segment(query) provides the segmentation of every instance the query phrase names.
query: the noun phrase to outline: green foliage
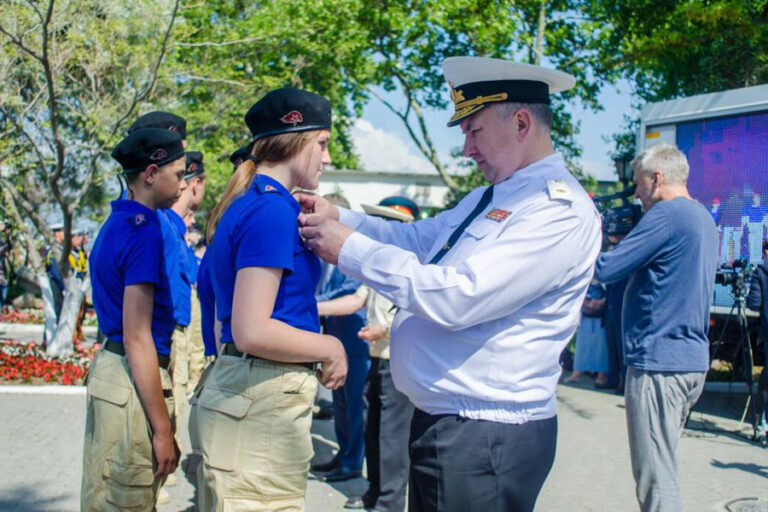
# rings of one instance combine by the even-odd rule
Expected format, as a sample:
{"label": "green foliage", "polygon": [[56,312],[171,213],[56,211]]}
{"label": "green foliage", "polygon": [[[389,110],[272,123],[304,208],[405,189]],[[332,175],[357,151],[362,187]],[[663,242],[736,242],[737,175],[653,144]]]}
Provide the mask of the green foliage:
{"label": "green foliage", "polygon": [[615,29],[611,37],[612,51],[605,55],[605,65],[619,69],[635,81],[638,96],[647,101],[657,101],[759,84],[768,81],[768,2],[760,0],[643,0],[628,2],[618,0],[597,0],[595,7]]}
{"label": "green foliage", "polygon": [[[175,0],[138,0],[128,3],[115,0],[26,1],[9,0],[0,4],[0,102],[0,120],[5,131],[0,151],[1,182],[17,205],[26,218],[32,221],[37,231],[50,239],[45,215],[62,218],[65,226],[65,247],[68,247],[73,218],[85,214],[99,215],[103,209],[105,177],[116,167],[108,155],[140,103],[151,97],[157,76],[157,65],[164,53],[165,34],[173,19]],[[68,269],[65,250],[60,265],[65,273]]]}

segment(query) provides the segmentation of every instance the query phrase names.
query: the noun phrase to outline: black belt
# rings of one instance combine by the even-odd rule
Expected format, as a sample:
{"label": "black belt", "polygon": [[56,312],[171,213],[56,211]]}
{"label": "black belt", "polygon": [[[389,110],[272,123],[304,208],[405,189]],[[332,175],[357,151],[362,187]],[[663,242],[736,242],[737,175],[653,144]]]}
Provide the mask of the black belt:
{"label": "black belt", "polygon": [[250,359],[268,361],[277,364],[295,364],[309,369],[314,372],[316,368],[316,363],[301,362],[297,363],[285,363],[273,361],[249,354],[245,354],[241,352],[235,347],[234,343],[223,343],[221,353],[225,355],[237,357],[241,357],[241,359],[244,355],[246,359]]}
{"label": "black belt", "polygon": [[[121,356],[125,356],[125,346],[121,343],[110,340],[107,340],[103,346],[103,349],[110,352]],[[160,367],[167,370],[169,366],[171,357],[157,353],[158,365]]]}

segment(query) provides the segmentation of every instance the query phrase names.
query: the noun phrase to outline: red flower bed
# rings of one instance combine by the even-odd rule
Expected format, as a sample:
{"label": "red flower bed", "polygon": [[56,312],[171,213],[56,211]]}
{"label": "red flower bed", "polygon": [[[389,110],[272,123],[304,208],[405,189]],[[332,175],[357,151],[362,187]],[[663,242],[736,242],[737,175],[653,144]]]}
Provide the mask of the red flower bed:
{"label": "red flower bed", "polygon": [[23,343],[16,341],[0,341],[0,379],[13,382],[26,383],[54,383],[68,385],[78,385],[82,384],[95,352],[99,349],[99,344],[86,348],[79,344],[75,346],[75,351],[72,355],[62,358],[48,356],[42,347],[34,343]]}
{"label": "red flower bed", "polygon": [[21,310],[7,306],[4,306],[0,312],[0,322],[5,323],[28,324],[42,324],[44,321],[42,310],[36,309],[23,309]]}

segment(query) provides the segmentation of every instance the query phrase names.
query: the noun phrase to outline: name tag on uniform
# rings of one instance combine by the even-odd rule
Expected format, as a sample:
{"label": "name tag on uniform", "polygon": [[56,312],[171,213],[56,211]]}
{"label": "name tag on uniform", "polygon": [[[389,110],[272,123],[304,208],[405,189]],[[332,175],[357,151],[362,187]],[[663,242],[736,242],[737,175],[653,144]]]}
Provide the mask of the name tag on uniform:
{"label": "name tag on uniform", "polygon": [[500,209],[493,209],[487,213],[485,217],[498,223],[503,222],[509,216],[511,212],[506,210]]}
{"label": "name tag on uniform", "polygon": [[568,185],[562,180],[548,180],[547,185],[550,199],[560,199],[565,200],[571,202],[573,201],[572,193]]}

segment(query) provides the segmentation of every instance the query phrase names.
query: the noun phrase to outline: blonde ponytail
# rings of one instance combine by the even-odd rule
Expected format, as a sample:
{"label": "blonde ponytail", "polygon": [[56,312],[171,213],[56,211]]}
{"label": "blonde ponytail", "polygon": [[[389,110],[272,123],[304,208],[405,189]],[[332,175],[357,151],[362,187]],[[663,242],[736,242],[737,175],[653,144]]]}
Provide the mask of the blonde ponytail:
{"label": "blonde ponytail", "polygon": [[206,244],[211,244],[217,226],[226,210],[235,199],[247,191],[257,172],[257,165],[255,161],[278,162],[290,159],[300,153],[306,144],[316,139],[320,132],[319,130],[286,133],[265,137],[255,142],[251,154],[253,158],[249,158],[240,164],[230,179],[220,201],[211,212],[206,231]]}

